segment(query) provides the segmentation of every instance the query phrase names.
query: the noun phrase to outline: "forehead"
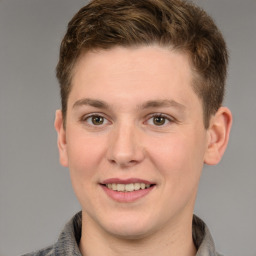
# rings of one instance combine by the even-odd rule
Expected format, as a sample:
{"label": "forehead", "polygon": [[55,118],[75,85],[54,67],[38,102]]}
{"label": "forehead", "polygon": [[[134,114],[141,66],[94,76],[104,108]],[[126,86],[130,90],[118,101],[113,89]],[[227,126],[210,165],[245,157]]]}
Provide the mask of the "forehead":
{"label": "forehead", "polygon": [[189,57],[185,54],[166,48],[158,46],[142,46],[144,47],[131,48],[117,47],[107,50],[98,50],[88,52],[81,56],[77,62],[73,72],[72,87],[70,98],[71,101],[84,97],[89,98],[99,98],[104,100],[109,97],[127,101],[131,98],[140,101],[145,101],[158,99],[163,100],[174,97],[181,103],[190,100],[191,96],[196,96],[192,88],[193,76],[192,69],[190,65]]}

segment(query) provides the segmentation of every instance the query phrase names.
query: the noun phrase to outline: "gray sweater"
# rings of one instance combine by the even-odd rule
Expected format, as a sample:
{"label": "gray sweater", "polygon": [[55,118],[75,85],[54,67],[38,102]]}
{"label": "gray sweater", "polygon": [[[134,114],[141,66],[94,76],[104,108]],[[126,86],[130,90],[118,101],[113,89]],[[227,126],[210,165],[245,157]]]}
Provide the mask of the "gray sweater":
{"label": "gray sweater", "polygon": [[[81,236],[82,216],[81,212],[79,212],[68,222],[61,233],[57,242],[53,245],[44,249],[31,253],[22,256],[82,256],[79,248],[79,244]],[[194,243],[197,249],[197,253],[196,256],[222,256],[216,252],[213,240],[209,231],[205,223],[200,219],[194,215],[193,222],[193,237]]]}

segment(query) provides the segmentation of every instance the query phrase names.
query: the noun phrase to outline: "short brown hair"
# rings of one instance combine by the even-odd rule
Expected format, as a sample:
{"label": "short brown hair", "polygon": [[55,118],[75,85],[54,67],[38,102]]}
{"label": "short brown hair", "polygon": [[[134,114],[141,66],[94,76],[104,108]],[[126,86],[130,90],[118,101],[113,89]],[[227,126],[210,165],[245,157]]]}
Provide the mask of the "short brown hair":
{"label": "short brown hair", "polygon": [[67,102],[72,84],[72,74],[73,68],[78,58],[82,53],[96,49],[109,49],[115,46],[122,46],[126,47],[157,44],[161,46],[168,47],[189,54],[195,76],[193,87],[196,93],[202,101],[204,113],[204,123],[206,128],[208,128],[210,116],[216,112],[221,105],[223,100],[228,60],[228,55],[225,42],[221,33],[210,16],[202,9],[187,1],[177,0],[93,0],[76,14],[69,23],[66,35],[64,37],[61,44],[59,62],[56,69],[56,74],[60,84],[63,116],[65,120],[67,108]]}

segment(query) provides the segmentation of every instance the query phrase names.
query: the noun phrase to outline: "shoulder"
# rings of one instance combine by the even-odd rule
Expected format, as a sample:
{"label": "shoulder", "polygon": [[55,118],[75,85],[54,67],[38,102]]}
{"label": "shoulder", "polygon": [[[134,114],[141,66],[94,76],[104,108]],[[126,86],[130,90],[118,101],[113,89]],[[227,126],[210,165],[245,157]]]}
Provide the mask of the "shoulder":
{"label": "shoulder", "polygon": [[197,253],[196,256],[223,256],[216,251],[214,242],[209,230],[206,224],[200,218],[195,215],[193,217],[193,240],[195,245],[197,249]]}
{"label": "shoulder", "polygon": [[81,236],[82,216],[81,212],[79,212],[67,223],[59,236],[59,237],[56,243],[51,246],[47,247],[44,249],[30,253],[22,255],[23,256],[75,256],[73,255],[81,256],[81,254],[79,248],[79,243]]}
{"label": "shoulder", "polygon": [[50,247],[47,247],[43,249],[33,252],[22,255],[23,256],[53,256],[54,254],[53,246],[48,246]]}

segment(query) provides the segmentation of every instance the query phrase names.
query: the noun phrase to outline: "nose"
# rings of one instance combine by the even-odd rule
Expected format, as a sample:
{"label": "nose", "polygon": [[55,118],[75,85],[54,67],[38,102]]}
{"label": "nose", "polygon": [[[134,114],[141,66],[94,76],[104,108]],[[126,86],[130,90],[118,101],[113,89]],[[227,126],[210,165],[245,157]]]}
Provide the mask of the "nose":
{"label": "nose", "polygon": [[108,151],[107,155],[108,159],[111,163],[123,168],[133,166],[143,161],[145,157],[145,151],[142,144],[141,136],[140,132],[137,128],[133,126],[128,124],[123,124],[125,125],[120,125],[112,130],[112,134],[110,136]]}

